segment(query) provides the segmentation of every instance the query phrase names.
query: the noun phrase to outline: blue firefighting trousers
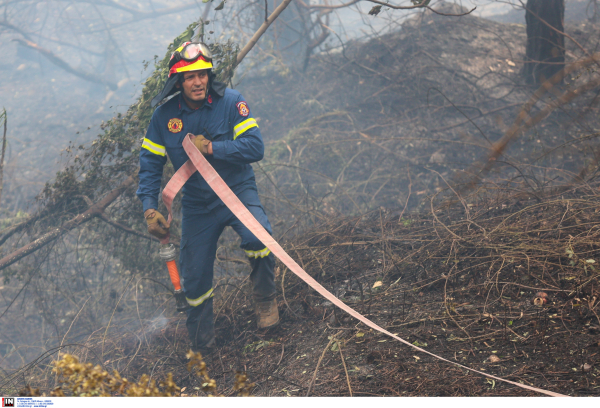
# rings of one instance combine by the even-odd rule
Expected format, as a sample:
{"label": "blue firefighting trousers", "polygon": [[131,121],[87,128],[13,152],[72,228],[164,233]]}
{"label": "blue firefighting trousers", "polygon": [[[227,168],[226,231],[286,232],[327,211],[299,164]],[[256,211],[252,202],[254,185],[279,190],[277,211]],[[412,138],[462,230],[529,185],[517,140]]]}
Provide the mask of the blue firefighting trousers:
{"label": "blue firefighting trousers", "polygon": [[[252,270],[250,277],[253,284],[253,293],[256,300],[260,301],[273,299],[276,295],[274,279],[274,256],[231,212],[225,205],[219,205],[208,213],[198,214],[183,214],[180,262],[184,293],[192,308],[188,310],[186,324],[193,348],[200,349],[212,346],[214,341],[213,300],[213,271],[218,239],[226,226],[231,226],[241,238],[241,247],[249,258]],[[255,189],[246,189],[237,196],[262,226],[271,234],[271,226]]]}

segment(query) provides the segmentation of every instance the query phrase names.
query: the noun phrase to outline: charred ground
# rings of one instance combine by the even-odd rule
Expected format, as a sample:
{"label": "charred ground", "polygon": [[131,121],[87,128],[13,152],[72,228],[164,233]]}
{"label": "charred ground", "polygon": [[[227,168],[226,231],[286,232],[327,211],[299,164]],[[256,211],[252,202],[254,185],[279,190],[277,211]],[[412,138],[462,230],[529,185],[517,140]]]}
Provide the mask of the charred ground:
{"label": "charred ground", "polygon": [[[342,300],[383,327],[414,344],[453,361],[510,380],[570,395],[598,395],[598,363],[600,348],[598,260],[598,183],[585,188],[573,189],[540,201],[516,197],[500,200],[486,200],[424,213],[398,214],[380,210],[357,217],[333,220],[287,243],[286,247],[311,275]],[[245,371],[256,385],[253,395],[278,396],[307,394],[324,396],[361,395],[419,396],[534,395],[527,391],[474,374],[422,354],[373,331],[340,312],[280,265],[277,270],[282,320],[279,327],[267,332],[256,332],[249,288],[238,281],[222,279],[217,285],[216,323],[219,348],[207,360],[211,376],[217,381],[219,392],[231,394],[235,371]],[[120,372],[124,377],[135,379],[143,372],[161,380],[170,371],[185,395],[199,395],[202,382],[189,374],[186,368],[187,334],[181,317],[172,317],[166,325],[135,333],[107,336],[103,330],[87,338],[83,346],[70,346],[82,359]],[[35,362],[11,377],[13,387],[25,377],[31,385],[48,391],[56,385],[46,358]],[[540,307],[532,304],[540,291],[547,293],[547,302]],[[319,365],[314,383],[312,376]]]}

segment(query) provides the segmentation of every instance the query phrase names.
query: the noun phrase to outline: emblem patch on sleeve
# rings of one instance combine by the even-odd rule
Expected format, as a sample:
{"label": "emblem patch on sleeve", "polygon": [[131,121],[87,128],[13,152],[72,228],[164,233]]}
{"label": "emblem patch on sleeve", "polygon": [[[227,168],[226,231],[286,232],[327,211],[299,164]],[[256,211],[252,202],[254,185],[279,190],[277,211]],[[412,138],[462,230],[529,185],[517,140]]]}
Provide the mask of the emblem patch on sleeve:
{"label": "emblem patch on sleeve", "polygon": [[238,111],[241,116],[246,117],[248,116],[250,112],[246,102],[244,101],[237,103],[237,106]]}
{"label": "emblem patch on sleeve", "polygon": [[182,122],[179,118],[174,118],[169,120],[168,125],[168,130],[173,133],[177,133],[181,131],[183,126]]}

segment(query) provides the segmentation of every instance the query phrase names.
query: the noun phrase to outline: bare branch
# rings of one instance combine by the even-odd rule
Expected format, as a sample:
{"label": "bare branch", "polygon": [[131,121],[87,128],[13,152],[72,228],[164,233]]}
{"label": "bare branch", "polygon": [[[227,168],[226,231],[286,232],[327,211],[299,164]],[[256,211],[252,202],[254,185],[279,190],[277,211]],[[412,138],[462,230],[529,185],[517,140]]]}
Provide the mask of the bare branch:
{"label": "bare branch", "polygon": [[243,59],[254,46],[272,23],[291,2],[291,0],[284,0],[273,12],[268,18],[255,33],[253,36],[243,49],[238,53],[237,57],[236,66],[240,64]]}
{"label": "bare branch", "polygon": [[22,45],[36,50],[54,64],[70,73],[90,82],[99,83],[108,86],[112,90],[116,90],[118,86],[114,83],[106,80],[96,75],[88,73],[72,67],[70,65],[50,51],[43,48],[38,45],[37,44],[27,40],[17,39],[12,40],[15,41]]}
{"label": "bare branch", "polygon": [[485,163],[480,169],[474,170],[478,166],[473,166],[470,173],[475,175],[461,190],[462,194],[473,188],[480,179],[492,168],[494,164],[510,143],[524,132],[545,118],[556,109],[565,104],[570,102],[584,93],[600,85],[600,77],[589,81],[574,89],[568,90],[560,95],[556,95],[556,98],[534,116],[530,116],[530,112],[535,104],[539,100],[557,84],[561,82],[569,74],[578,69],[585,68],[596,63],[600,57],[600,53],[596,53],[587,58],[581,60],[568,65],[549,79],[544,82],[527,102],[523,106],[517,117],[511,126],[505,133],[500,140],[494,143]]}
{"label": "bare branch", "polygon": [[3,109],[3,111],[0,115],[0,119],[3,119],[3,135],[1,152],[0,161],[0,201],[3,189],[3,175],[4,163],[6,147],[7,124],[7,116],[6,109]]}
{"label": "bare branch", "polygon": [[104,213],[99,213],[98,217],[112,226],[125,232],[151,241],[160,242],[160,240],[156,237],[139,232],[127,226],[112,220]]}
{"label": "bare branch", "polygon": [[308,9],[318,9],[331,10],[343,8],[348,7],[357,3],[362,0],[352,0],[346,3],[345,3],[338,5],[332,6],[334,5],[324,5],[320,4],[312,5],[307,4],[302,0],[297,0],[300,5]]}
{"label": "bare branch", "polygon": [[[147,19],[162,17],[166,15],[172,14],[187,10],[198,6],[197,5],[196,2],[190,3],[165,9],[147,12],[133,9],[126,10],[133,14],[135,16],[130,20],[123,22],[110,25],[107,29],[112,29],[127,25]],[[91,32],[105,31],[103,30],[95,30]],[[93,1],[84,1],[93,3]]]}
{"label": "bare branch", "polygon": [[[81,3],[118,9],[134,15],[139,19],[158,17],[197,7],[197,3],[194,1],[178,6],[150,11],[129,7],[111,0],[59,0],[60,2],[67,3]],[[0,7],[6,6],[12,3],[18,3],[23,1],[21,0],[11,1],[3,3],[0,3]]]}
{"label": "bare branch", "polygon": [[428,1],[424,0],[421,4],[417,4],[412,6],[397,6],[382,1],[376,0],[366,0],[373,3],[374,3],[394,9],[401,10],[409,10],[414,9],[425,8],[439,15],[446,16],[455,16],[453,17],[464,16],[470,14],[477,8],[475,7],[467,12],[459,14],[450,14],[444,13],[437,11],[428,5],[429,3]]}
{"label": "bare branch", "polygon": [[326,14],[326,18],[327,20],[325,25],[321,20],[321,16],[317,17],[317,21],[315,22],[315,26],[319,25],[321,29],[320,35],[312,40],[306,47],[305,55],[304,59],[303,68],[303,72],[306,71],[311,54],[314,49],[322,44],[328,37],[330,33],[328,29],[329,19],[329,14]]}
{"label": "bare branch", "polygon": [[0,20],[0,25],[16,32],[23,36],[26,40],[32,41],[32,35],[38,36],[38,38],[42,39],[49,42],[55,43],[61,46],[71,47],[83,52],[96,56],[103,56],[103,54],[99,52],[95,52],[88,49],[84,49],[77,45],[73,44],[54,38],[43,36],[39,34],[26,31],[5,21]]}
{"label": "bare branch", "polygon": [[8,22],[4,20],[0,21],[0,25],[17,32],[23,36],[26,39],[30,41],[32,40],[31,36],[27,33],[18,27],[13,25]]}

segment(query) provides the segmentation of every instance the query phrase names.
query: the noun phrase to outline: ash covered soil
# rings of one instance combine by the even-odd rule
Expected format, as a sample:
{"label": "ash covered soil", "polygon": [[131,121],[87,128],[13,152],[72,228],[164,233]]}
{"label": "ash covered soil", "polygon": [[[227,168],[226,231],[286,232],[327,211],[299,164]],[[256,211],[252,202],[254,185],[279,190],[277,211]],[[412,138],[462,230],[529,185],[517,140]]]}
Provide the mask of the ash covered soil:
{"label": "ash covered soil", "polygon": [[[438,210],[433,214],[400,214],[379,210],[357,217],[333,220],[287,243],[287,249],[312,276],[344,302],[384,328],[414,344],[451,361],[519,383],[573,396],[599,395],[600,323],[598,317],[599,279],[598,221],[597,182],[585,189],[573,189],[540,201],[515,196],[507,200],[490,200]],[[520,396],[538,394],[485,377],[430,357],[372,330],[337,309],[279,264],[277,274],[281,324],[270,331],[256,331],[249,286],[230,280],[217,282],[216,323],[218,349],[206,359],[211,377],[217,381],[219,393],[233,395],[234,372],[243,370],[256,385],[252,395],[269,396],[307,395],[327,396],[370,395],[405,396]],[[201,395],[202,380],[190,375],[185,367],[188,341],[183,318],[173,317],[166,326],[143,334],[117,336],[105,341],[104,367],[116,369],[129,378],[151,371],[158,380],[171,371],[184,396]],[[90,348],[77,353],[86,361],[98,362],[104,341],[101,333],[85,341]]]}
{"label": "ash covered soil", "polygon": [[[376,323],[413,344],[452,361],[512,381],[568,395],[599,395],[600,311],[599,186],[596,179],[598,112],[595,91],[560,107],[509,146],[490,173],[481,174],[475,188],[460,194],[451,186],[463,177],[471,178],[493,143],[499,140],[535,90],[524,86],[519,74],[524,56],[525,26],[516,24],[502,24],[470,16],[451,18],[425,14],[405,22],[403,30],[316,56],[305,72],[274,69],[243,80],[239,88],[250,103],[267,143],[267,156],[256,171],[262,198],[283,247],[304,269],[340,299]],[[328,303],[279,263],[277,269],[281,323],[267,332],[256,331],[248,280],[224,276],[215,283],[215,307],[218,349],[205,360],[221,394],[232,395],[234,372],[244,370],[255,384],[253,395],[270,396],[314,395],[319,396],[374,395],[401,396],[510,396],[539,394],[439,361],[365,327]],[[202,381],[186,371],[188,343],[184,317],[173,314],[161,324],[140,332],[108,336],[101,329],[69,352],[133,380],[145,373],[158,380],[171,373],[185,396],[201,395]],[[5,377],[4,388],[18,389],[28,383],[46,393],[57,385],[46,356]],[[598,27],[581,22],[566,29],[579,45],[568,42],[567,60],[577,60],[596,47]],[[555,91],[562,93],[591,79],[596,71],[590,70],[568,79]],[[553,100],[553,96],[540,99],[533,107],[534,113]]]}

